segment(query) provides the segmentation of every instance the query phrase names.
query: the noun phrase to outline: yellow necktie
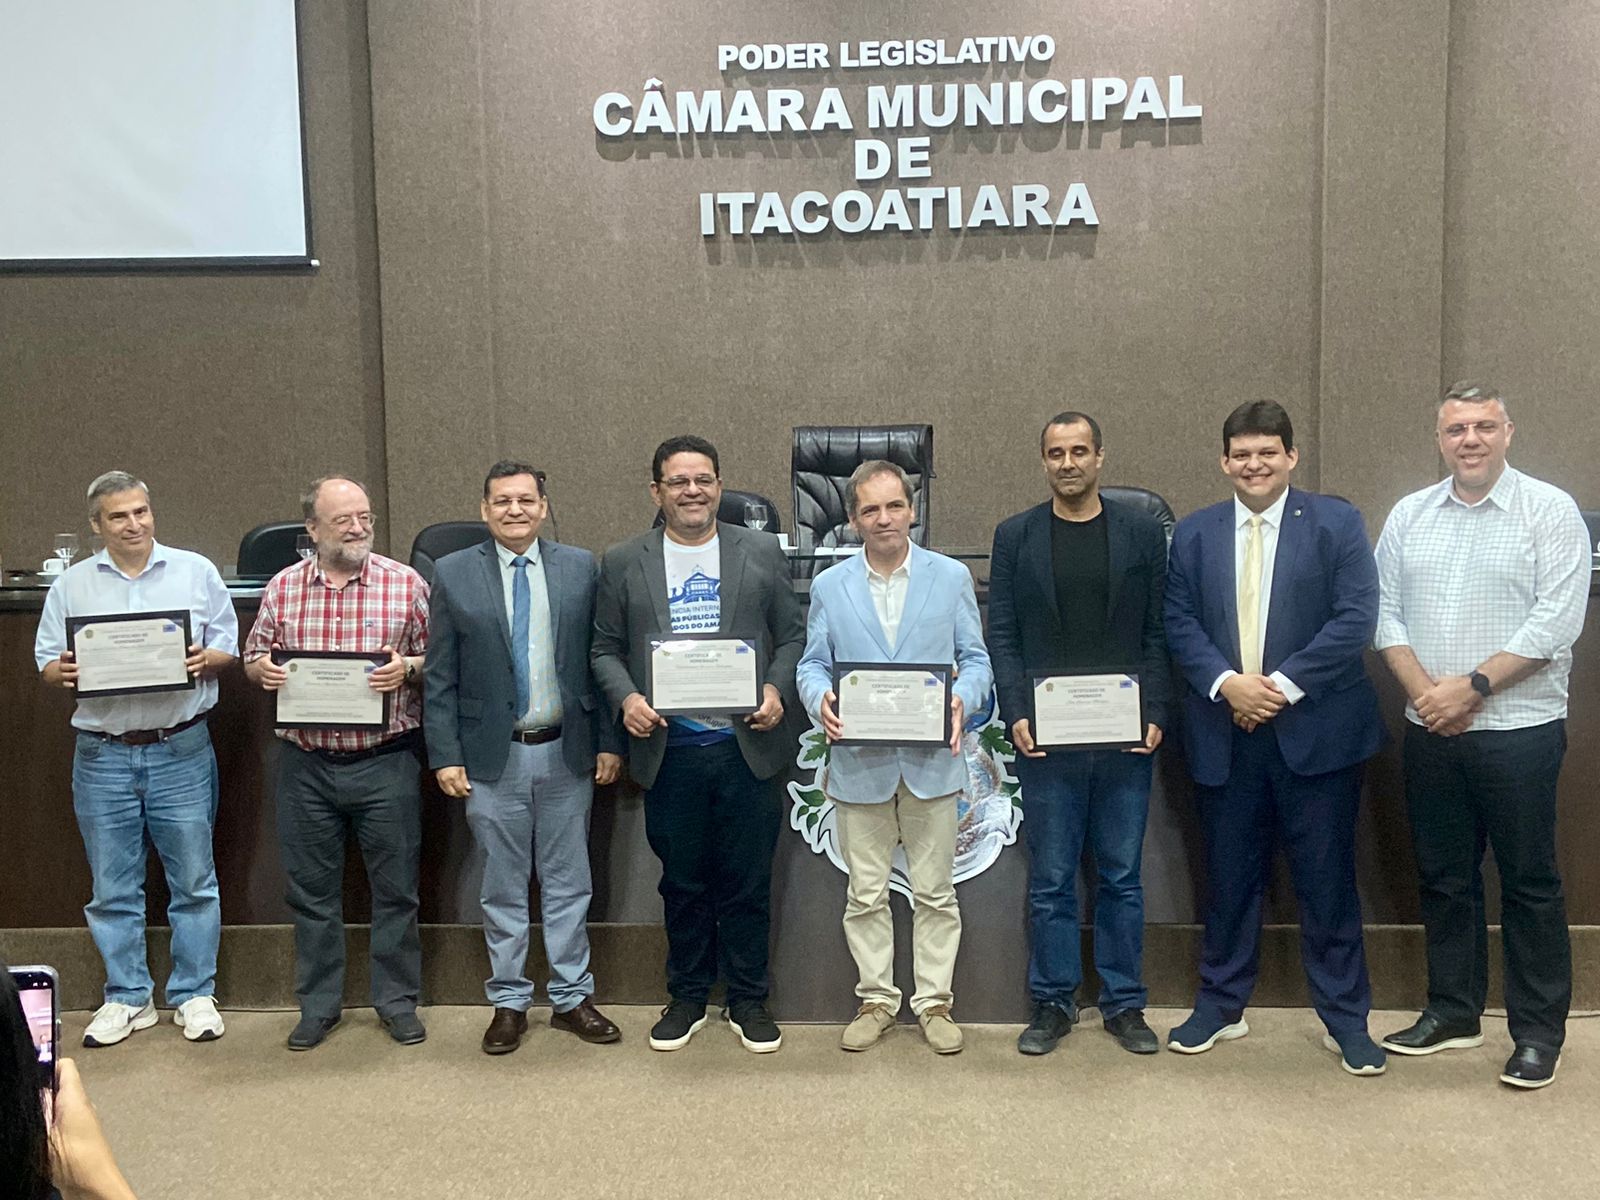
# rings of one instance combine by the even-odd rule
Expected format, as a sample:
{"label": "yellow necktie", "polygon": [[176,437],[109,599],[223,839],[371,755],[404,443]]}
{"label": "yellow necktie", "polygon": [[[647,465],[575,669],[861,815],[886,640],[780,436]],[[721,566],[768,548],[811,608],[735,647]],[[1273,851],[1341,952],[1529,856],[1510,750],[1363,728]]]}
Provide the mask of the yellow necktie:
{"label": "yellow necktie", "polygon": [[1262,516],[1254,515],[1249,518],[1249,525],[1242,569],[1237,590],[1238,624],[1242,669],[1244,674],[1260,674],[1262,669],[1260,629],[1260,599],[1263,549]]}

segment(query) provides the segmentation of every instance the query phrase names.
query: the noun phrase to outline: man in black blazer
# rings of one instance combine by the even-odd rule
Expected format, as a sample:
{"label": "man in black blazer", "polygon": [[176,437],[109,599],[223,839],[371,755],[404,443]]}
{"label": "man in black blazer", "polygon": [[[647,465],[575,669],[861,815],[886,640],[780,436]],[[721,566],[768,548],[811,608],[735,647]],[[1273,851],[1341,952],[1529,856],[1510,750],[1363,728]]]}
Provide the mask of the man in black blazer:
{"label": "man in black blazer", "polygon": [[[807,633],[786,557],[775,536],[716,521],[722,486],[716,449],[701,437],[683,436],[661,443],[653,457],[651,495],[662,511],[664,524],[606,551],[597,594],[592,660],[596,680],[630,736],[629,772],[644,790],[647,838],[664,867],[660,885],[669,950],[667,972],[672,1001],[649,1035],[653,1050],[677,1050],[704,1026],[707,995],[720,973],[726,984],[727,1017],[746,1048],[757,1053],[778,1050],[782,1035],[766,1009],[771,862],[781,821],[780,776],[795,753],[795,740],[785,727],[785,712],[799,712],[794,673]],[[712,713],[663,717],[648,702],[648,671],[653,641],[692,631],[756,640],[766,660],[758,663],[763,695],[757,712],[735,717]]]}
{"label": "man in black blazer", "polygon": [[[1034,1016],[1017,1041],[1019,1052],[1048,1054],[1076,1023],[1082,970],[1077,902],[1077,870],[1087,835],[1097,866],[1094,960],[1102,982],[1098,1003],[1105,1028],[1131,1053],[1155,1054],[1159,1044],[1142,1016],[1147,994],[1142,979],[1143,892],[1140,873],[1154,752],[1162,740],[1169,683],[1162,614],[1166,564],[1166,534],[1157,518],[1098,493],[1104,454],[1101,430],[1092,416],[1068,410],[1051,419],[1041,434],[1042,465],[1053,498],[1004,521],[996,531],[992,550],[988,639],[1002,718],[1011,732],[1024,807],[1023,827],[1031,858],[1029,896],[1032,944],[1028,977]],[[1143,745],[1130,749],[1038,749],[1031,723],[1031,674],[1064,670],[1136,674],[1146,720]]]}
{"label": "man in black blazer", "polygon": [[463,799],[483,870],[482,907],[492,973],[485,989],[495,1014],[481,1044],[486,1054],[510,1053],[519,1046],[535,991],[525,972],[530,930],[528,886],[537,855],[544,939],[550,967],[551,1024],[590,1042],[615,1042],[621,1034],[593,1005],[586,920],[591,896],[588,832],[593,786],[613,782],[620,772],[620,733],[603,712],[588,665],[597,566],[591,553],[537,537],[549,509],[542,474],[522,462],[501,461],[488,471],[481,511],[494,540],[447,555],[435,565],[432,636],[424,670],[429,691],[424,720],[430,762],[445,795]]}

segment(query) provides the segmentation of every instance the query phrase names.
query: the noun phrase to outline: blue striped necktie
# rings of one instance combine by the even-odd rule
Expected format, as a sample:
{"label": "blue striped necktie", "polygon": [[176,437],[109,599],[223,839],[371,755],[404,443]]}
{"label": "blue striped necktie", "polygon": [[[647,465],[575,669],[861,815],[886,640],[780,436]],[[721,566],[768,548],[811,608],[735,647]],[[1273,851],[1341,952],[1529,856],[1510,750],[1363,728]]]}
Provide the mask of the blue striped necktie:
{"label": "blue striped necktie", "polygon": [[513,583],[513,612],[512,627],[513,663],[516,692],[516,717],[519,721],[529,708],[531,692],[529,654],[531,594],[527,571],[529,560],[524,554],[513,557],[512,563],[516,570]]}

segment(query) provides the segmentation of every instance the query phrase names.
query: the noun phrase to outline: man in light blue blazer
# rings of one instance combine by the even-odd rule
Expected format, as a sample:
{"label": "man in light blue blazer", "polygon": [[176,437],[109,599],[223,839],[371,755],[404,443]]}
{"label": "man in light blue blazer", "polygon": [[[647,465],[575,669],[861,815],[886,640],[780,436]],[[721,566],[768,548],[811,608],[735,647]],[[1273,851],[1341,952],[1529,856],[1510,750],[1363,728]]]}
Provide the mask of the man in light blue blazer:
{"label": "man in light blue blazer", "polygon": [[833,743],[845,735],[832,685],[836,661],[955,665],[950,703],[952,736],[949,747],[832,746],[824,790],[835,803],[836,833],[850,875],[843,928],[859,973],[860,1011],[844,1032],[841,1045],[848,1050],[866,1050],[894,1025],[903,995],[893,982],[893,925],[887,897],[894,845],[904,845],[915,903],[913,941],[916,988],[911,1004],[931,1048],[945,1055],[962,1049],[962,1033],[951,1017],[953,970],[962,926],[952,877],[957,827],[957,797],[968,780],[959,744],[965,715],[987,704],[993,680],[970,573],[964,565],[910,543],[913,489],[903,470],[878,459],[861,464],[848,481],[845,498],[851,524],[864,543],[864,552],[819,576],[812,586],[807,643],[796,673],[802,703]]}

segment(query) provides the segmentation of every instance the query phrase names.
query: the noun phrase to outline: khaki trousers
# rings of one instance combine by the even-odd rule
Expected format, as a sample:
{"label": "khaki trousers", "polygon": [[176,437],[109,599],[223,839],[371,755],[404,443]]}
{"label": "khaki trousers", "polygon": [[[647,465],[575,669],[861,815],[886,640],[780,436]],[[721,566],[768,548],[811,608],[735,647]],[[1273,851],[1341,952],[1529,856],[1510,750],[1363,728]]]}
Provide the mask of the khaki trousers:
{"label": "khaki trousers", "polygon": [[857,996],[865,1003],[881,1004],[898,1013],[903,996],[893,981],[894,937],[889,891],[892,855],[897,842],[905,847],[913,896],[913,962],[916,987],[911,1009],[920,1016],[928,1007],[952,1004],[952,975],[960,940],[961,920],[952,876],[957,830],[956,793],[927,800],[916,797],[902,782],[889,802],[859,805],[835,800],[836,832],[849,875],[843,925],[847,943],[858,970]]}

